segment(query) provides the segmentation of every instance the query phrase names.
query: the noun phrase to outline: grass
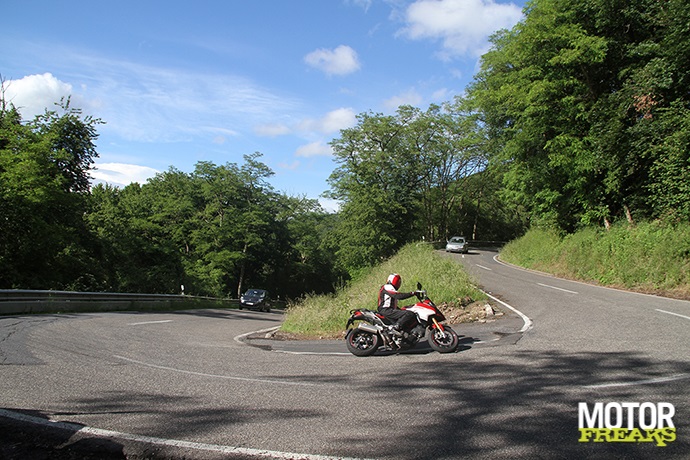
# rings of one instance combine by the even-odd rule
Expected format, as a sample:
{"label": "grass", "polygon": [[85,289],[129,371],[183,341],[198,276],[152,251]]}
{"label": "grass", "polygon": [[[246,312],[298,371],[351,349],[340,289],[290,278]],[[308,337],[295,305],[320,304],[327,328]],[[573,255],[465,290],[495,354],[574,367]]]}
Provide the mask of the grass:
{"label": "grass", "polygon": [[288,306],[285,320],[281,328],[282,332],[307,337],[332,337],[341,336],[352,309],[363,308],[376,309],[379,289],[390,273],[399,273],[403,280],[401,291],[412,291],[416,289],[416,283],[420,281],[430,297],[436,304],[466,302],[470,299],[473,301],[486,300],[486,295],[476,288],[472,281],[459,263],[437,254],[430,245],[422,243],[405,245],[394,257],[363,273],[347,286],[330,295],[318,295],[308,296],[299,302]]}
{"label": "grass", "polygon": [[507,244],[499,254],[503,260],[518,265],[554,274],[562,277],[581,280],[598,284],[679,298],[690,299],[690,224],[655,221],[635,225],[621,224],[615,225],[608,231],[596,228],[585,228],[573,234],[561,236],[553,232],[537,229],[531,230],[524,236]]}

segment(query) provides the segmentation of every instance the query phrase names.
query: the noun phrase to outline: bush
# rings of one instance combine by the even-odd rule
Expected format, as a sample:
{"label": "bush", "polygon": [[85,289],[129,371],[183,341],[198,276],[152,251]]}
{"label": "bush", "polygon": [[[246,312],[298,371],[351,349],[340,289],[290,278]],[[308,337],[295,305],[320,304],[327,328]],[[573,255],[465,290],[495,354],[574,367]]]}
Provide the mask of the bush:
{"label": "bush", "polygon": [[595,228],[586,228],[562,237],[555,233],[542,230],[531,230],[525,236],[506,245],[501,252],[501,258],[511,263],[564,277],[599,283],[605,285],[690,299],[690,224],[653,221],[631,226],[626,223],[615,225],[608,231]]}

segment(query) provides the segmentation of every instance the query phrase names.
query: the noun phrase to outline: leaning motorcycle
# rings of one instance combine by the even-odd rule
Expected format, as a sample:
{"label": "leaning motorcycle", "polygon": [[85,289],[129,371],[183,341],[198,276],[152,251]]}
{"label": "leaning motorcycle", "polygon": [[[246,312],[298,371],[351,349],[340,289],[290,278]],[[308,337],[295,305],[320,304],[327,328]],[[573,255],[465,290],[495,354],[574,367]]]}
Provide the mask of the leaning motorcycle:
{"label": "leaning motorcycle", "polygon": [[352,310],[346,326],[348,330],[345,339],[348,350],[356,356],[370,356],[380,349],[394,351],[409,349],[413,347],[425,336],[431,348],[440,353],[447,353],[454,352],[458,347],[458,337],[455,331],[447,325],[441,324],[446,318],[422,289],[421,283],[417,283],[417,294],[418,302],[413,305],[401,308],[415,314],[416,321],[410,321],[402,332],[402,337],[393,334],[390,327],[393,323],[377,312],[366,309],[358,309]]}

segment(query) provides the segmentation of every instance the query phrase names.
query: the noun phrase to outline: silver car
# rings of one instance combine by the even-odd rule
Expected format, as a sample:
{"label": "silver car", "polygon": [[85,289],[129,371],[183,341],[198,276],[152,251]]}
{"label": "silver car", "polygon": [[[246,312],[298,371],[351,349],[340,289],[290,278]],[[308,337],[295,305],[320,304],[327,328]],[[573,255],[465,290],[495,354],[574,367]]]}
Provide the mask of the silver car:
{"label": "silver car", "polygon": [[468,251],[468,245],[465,237],[459,236],[454,236],[448,240],[445,248],[446,252],[450,252],[467,253]]}

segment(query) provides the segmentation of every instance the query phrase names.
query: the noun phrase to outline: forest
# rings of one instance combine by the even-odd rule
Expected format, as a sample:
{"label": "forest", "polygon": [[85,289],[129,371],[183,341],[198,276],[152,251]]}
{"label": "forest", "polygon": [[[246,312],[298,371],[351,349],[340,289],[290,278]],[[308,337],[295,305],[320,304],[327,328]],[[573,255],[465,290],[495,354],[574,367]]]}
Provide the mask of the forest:
{"label": "forest", "polygon": [[242,164],[199,162],[191,173],[171,167],[143,184],[134,183],[122,188],[92,183],[89,173],[98,155],[96,144],[100,120],[71,107],[69,98],[56,103],[56,108],[27,121],[1,92],[0,98],[0,288],[156,293],[179,293],[234,298],[247,287],[265,287],[281,298],[294,299],[309,293],[329,293],[386,259],[410,241],[442,241],[455,233],[480,241],[507,241],[532,228],[546,228],[566,234],[587,227],[609,228],[617,221],[687,222],[690,217],[690,7],[684,0],[532,0],[525,8],[525,18],[512,29],[497,31],[468,90],[445,103],[421,108],[401,105],[394,114],[359,113],[356,125],[332,140],[334,166],[325,195],[342,203],[338,213],[325,213],[316,200],[285,195],[270,186],[271,171],[261,160],[261,152],[244,154]]}

